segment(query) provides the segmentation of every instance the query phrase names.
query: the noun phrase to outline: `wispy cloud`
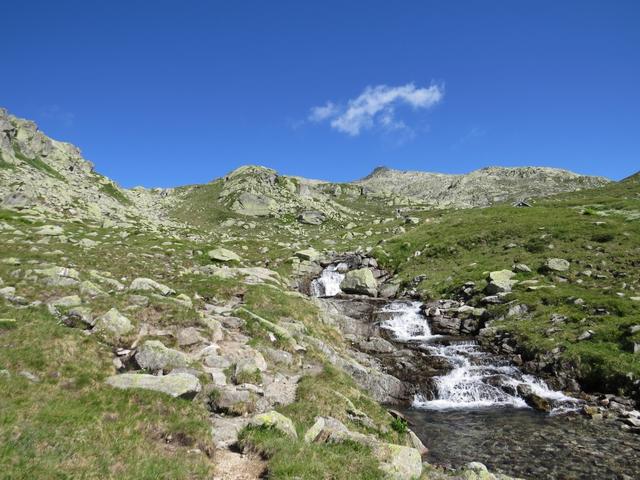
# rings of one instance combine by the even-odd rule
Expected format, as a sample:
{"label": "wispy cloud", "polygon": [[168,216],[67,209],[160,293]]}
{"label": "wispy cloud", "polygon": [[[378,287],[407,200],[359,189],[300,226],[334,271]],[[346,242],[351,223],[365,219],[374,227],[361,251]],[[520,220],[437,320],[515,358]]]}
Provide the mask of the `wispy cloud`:
{"label": "wispy cloud", "polygon": [[387,132],[410,129],[403,121],[396,118],[396,108],[401,105],[407,105],[415,109],[428,109],[440,102],[444,96],[444,86],[434,84],[423,88],[418,88],[412,83],[404,85],[392,87],[386,85],[368,86],[358,97],[349,100],[345,106],[341,106],[332,102],[328,102],[323,106],[313,107],[307,119],[314,122],[328,122],[333,129],[355,137],[365,130],[378,127]]}
{"label": "wispy cloud", "polygon": [[48,105],[44,107],[40,111],[40,116],[45,119],[53,120],[59,123],[65,127],[71,127],[75,119],[75,115],[72,113],[64,110],[58,105]]}
{"label": "wispy cloud", "polygon": [[487,132],[483,129],[479,127],[474,126],[465,134],[459,138],[457,142],[452,145],[452,148],[455,149],[476,139],[485,136]]}

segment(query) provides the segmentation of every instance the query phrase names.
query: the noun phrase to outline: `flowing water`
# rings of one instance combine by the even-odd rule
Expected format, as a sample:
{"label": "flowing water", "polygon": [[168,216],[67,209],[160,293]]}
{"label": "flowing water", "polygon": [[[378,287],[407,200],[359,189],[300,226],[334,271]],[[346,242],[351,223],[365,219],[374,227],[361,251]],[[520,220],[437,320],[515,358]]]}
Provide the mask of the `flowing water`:
{"label": "flowing water", "polygon": [[[593,422],[571,412],[580,406],[578,401],[551,389],[540,379],[524,373],[508,361],[482,351],[476,342],[449,339],[431,334],[427,320],[421,313],[417,302],[397,301],[384,306],[385,319],[380,327],[388,330],[397,341],[418,344],[420,348],[434,356],[442,357],[451,366],[448,371],[433,379],[434,391],[416,395],[412,407],[403,411],[415,432],[429,449],[428,461],[457,467],[472,461],[481,461],[495,471],[532,479],[640,479],[640,442],[637,435],[621,431],[619,424],[613,421]],[[554,407],[551,415],[533,411],[518,394],[518,385],[524,385],[532,392],[546,399]]]}
{"label": "flowing water", "polygon": [[[427,320],[420,310],[420,302],[395,301],[387,304],[381,311],[383,320],[380,327],[388,331],[395,341],[409,344],[445,361],[448,366],[441,375],[431,378],[432,390],[416,395],[412,406],[401,411],[411,423],[411,427],[430,450],[426,460],[432,463],[457,467],[472,461],[480,461],[494,471],[529,479],[579,480],[640,480],[640,441],[638,435],[622,431],[618,423],[612,420],[591,421],[574,412],[580,406],[580,402],[548,387],[542,380],[527,374],[505,359],[483,351],[475,341],[454,339],[432,334]],[[328,266],[311,285],[312,295],[319,297],[331,297],[340,293],[340,283],[344,277],[337,266]],[[518,385],[546,399],[553,408],[551,415],[530,409],[518,392]]]}
{"label": "flowing water", "polygon": [[340,285],[345,275],[338,271],[338,266],[334,265],[330,265],[323,270],[321,276],[311,282],[311,294],[316,297],[332,297],[341,292]]}

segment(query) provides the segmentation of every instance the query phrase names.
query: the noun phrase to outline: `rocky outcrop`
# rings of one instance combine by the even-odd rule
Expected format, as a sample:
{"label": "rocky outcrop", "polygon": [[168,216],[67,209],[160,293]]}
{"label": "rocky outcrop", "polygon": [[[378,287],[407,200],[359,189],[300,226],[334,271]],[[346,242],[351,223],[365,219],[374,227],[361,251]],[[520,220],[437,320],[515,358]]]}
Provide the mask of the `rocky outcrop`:
{"label": "rocky outcrop", "polygon": [[424,203],[438,208],[486,206],[498,202],[511,202],[527,198],[547,196],[552,194],[602,186],[608,183],[609,179],[581,175],[565,170],[541,167],[488,167],[465,174],[457,175],[397,170],[381,167],[376,169],[368,176],[354,183],[363,187],[371,194],[405,197],[415,202]]}

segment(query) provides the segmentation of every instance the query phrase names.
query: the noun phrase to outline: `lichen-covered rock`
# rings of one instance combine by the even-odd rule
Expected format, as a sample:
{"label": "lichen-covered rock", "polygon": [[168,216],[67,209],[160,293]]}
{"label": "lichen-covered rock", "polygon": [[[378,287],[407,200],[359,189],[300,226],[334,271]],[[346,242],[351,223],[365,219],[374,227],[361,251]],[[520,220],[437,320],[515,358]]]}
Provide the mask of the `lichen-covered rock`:
{"label": "lichen-covered rock", "polygon": [[133,330],[133,326],[130,320],[119,312],[116,308],[112,308],[108,312],[97,318],[94,329],[98,331],[118,337],[126,336],[128,334]]}
{"label": "lichen-covered rock", "polygon": [[511,279],[516,275],[513,271],[504,269],[506,270],[494,271],[489,273],[487,280],[489,282],[485,290],[486,294],[493,295],[503,292],[510,292],[517,281]]}
{"label": "lichen-covered rock", "polygon": [[255,426],[273,428],[292,438],[297,439],[298,437],[295,427],[291,419],[273,410],[268,412],[254,416],[250,423],[251,425]]}
{"label": "lichen-covered rock", "polygon": [[114,387],[122,389],[141,389],[157,391],[175,397],[191,398],[201,391],[201,384],[197,377],[191,374],[185,373],[177,373],[164,376],[158,376],[146,374],[128,373],[108,377],[106,383]]}
{"label": "lichen-covered rock", "polygon": [[161,342],[156,340],[147,340],[139,349],[135,356],[136,361],[140,367],[151,372],[162,371],[169,371],[175,368],[186,367],[189,363],[187,355],[179,351],[168,348]]}
{"label": "lichen-covered rock", "polygon": [[345,276],[340,285],[341,290],[346,293],[361,294],[375,297],[377,294],[377,282],[371,271],[367,268],[360,268],[362,269],[353,270],[346,273]]}
{"label": "lichen-covered rock", "polygon": [[175,290],[152,279],[146,278],[135,278],[128,289],[134,291],[148,291],[157,292],[162,295],[166,296],[175,294]]}
{"label": "lichen-covered rock", "polygon": [[561,272],[568,271],[570,267],[570,262],[564,259],[558,258],[550,258],[545,261],[543,268],[548,271]]}
{"label": "lichen-covered rock", "polygon": [[411,480],[418,479],[422,473],[422,459],[419,451],[415,448],[387,443],[381,443],[373,445],[372,453],[378,460],[380,464],[380,468],[389,480]]}
{"label": "lichen-covered rock", "polygon": [[320,259],[320,253],[313,248],[311,247],[306,249],[295,252],[295,256],[303,260],[306,260],[314,262]]}

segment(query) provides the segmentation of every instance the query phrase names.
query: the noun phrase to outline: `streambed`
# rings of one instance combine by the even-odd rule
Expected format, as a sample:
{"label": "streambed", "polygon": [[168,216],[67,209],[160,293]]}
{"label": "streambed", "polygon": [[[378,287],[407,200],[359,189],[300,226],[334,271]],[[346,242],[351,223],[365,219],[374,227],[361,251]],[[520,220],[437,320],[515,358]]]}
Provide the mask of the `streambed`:
{"label": "streambed", "polygon": [[[623,480],[640,479],[640,436],[622,430],[617,420],[590,420],[578,413],[582,406],[582,402],[550,388],[542,379],[526,374],[508,360],[482,350],[473,338],[449,338],[432,334],[427,318],[421,313],[419,302],[399,300],[389,302],[376,312],[377,325],[390,339],[426,353],[446,368],[427,379],[430,387],[414,396],[412,406],[400,410],[410,422],[412,430],[418,435],[429,450],[426,460],[430,463],[458,467],[473,461],[482,462],[494,471],[529,479],[610,479]],[[339,285],[343,276],[336,266],[329,266],[312,286],[312,293],[318,297],[333,297],[341,292]],[[551,413],[542,413],[529,407],[526,396],[540,398]]]}

